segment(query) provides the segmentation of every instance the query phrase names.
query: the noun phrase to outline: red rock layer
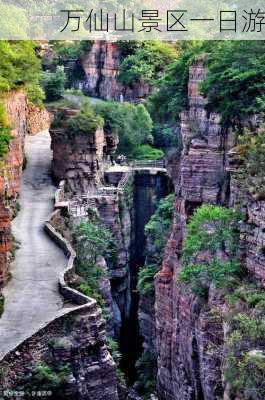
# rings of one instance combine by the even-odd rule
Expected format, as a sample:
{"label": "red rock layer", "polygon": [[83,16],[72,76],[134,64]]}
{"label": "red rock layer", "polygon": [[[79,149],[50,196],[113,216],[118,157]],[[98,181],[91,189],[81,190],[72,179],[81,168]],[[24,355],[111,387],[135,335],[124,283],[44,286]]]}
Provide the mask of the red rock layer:
{"label": "red rock layer", "polygon": [[87,91],[90,95],[107,99],[114,99],[119,101],[122,95],[124,99],[131,101],[138,100],[147,96],[150,91],[150,86],[142,82],[137,82],[131,87],[123,87],[117,78],[119,73],[121,58],[120,50],[117,44],[115,43],[103,41],[95,41],[91,49],[81,60],[81,64],[86,76],[85,80],[82,84],[83,89]]}
{"label": "red rock layer", "polygon": [[0,183],[0,238],[1,242],[0,247],[0,285],[3,285],[6,281],[8,277],[9,261],[9,252],[11,249],[11,218],[12,210],[14,210],[15,203],[20,191],[21,179],[24,155],[23,154],[24,140],[27,130],[27,117],[28,113],[27,102],[25,94],[22,92],[12,92],[5,98],[5,102],[9,123],[12,129],[12,134],[13,138],[10,143],[8,153],[1,162]]}
{"label": "red rock layer", "polygon": [[226,168],[226,154],[233,144],[232,135],[221,129],[218,115],[214,113],[208,115],[205,109],[205,99],[200,96],[198,88],[206,73],[203,57],[190,68],[190,75],[188,91],[189,99],[189,109],[181,114],[181,131],[183,143],[183,150],[180,162],[179,173],[175,182],[176,194],[174,222],[171,235],[167,244],[162,269],[156,279],[156,297],[155,301],[156,319],[156,343],[158,358],[158,388],[159,398],[165,400],[189,400],[200,399],[215,400],[221,398],[223,393],[221,367],[221,355],[224,336],[222,320],[215,311],[224,306],[215,291],[211,288],[207,306],[203,306],[195,295],[178,282],[178,275],[181,268],[180,258],[186,222],[195,209],[203,203],[220,203],[225,204],[228,200],[228,182]]}

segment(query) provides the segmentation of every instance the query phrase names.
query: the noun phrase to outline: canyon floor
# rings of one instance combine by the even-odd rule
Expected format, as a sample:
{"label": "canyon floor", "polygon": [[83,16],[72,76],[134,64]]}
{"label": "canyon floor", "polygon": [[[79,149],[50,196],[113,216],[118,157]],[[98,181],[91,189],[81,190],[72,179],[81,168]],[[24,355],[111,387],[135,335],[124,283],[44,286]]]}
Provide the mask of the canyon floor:
{"label": "canyon floor", "polygon": [[51,159],[50,137],[48,132],[42,132],[34,136],[27,136],[25,146],[27,166],[23,174],[21,193],[19,201],[21,208],[11,227],[15,238],[19,243],[11,269],[12,278],[4,289],[5,303],[5,309],[0,322],[0,358],[55,317],[66,312],[66,308],[58,290],[58,274],[65,269],[67,259],[63,253],[49,238],[43,230],[43,224],[48,218],[53,209],[53,199],[55,188],[49,175]]}

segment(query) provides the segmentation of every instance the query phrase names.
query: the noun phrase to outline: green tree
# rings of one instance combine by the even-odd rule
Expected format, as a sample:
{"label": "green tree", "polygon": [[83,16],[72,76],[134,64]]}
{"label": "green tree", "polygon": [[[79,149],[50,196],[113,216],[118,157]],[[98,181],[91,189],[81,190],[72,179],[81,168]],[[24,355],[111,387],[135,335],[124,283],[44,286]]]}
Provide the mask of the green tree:
{"label": "green tree", "polygon": [[78,114],[72,118],[68,119],[66,125],[66,131],[69,136],[72,137],[79,134],[83,135],[88,136],[95,133],[95,132],[99,127],[103,126],[103,120],[100,116],[96,115],[92,108],[87,103]]}
{"label": "green tree", "polygon": [[82,263],[86,262],[87,264],[94,265],[96,264],[97,258],[100,255],[104,257],[110,257],[113,255],[114,247],[113,237],[111,232],[101,224],[93,221],[94,222],[83,222],[75,228],[75,239],[76,243],[77,255],[78,260]]}
{"label": "green tree", "polygon": [[164,248],[166,244],[171,225],[173,220],[174,204],[174,194],[170,194],[165,198],[160,201],[156,211],[145,226],[145,233],[149,245],[148,247],[153,251],[147,253],[146,264],[139,269],[138,280],[137,288],[142,295],[149,295],[154,293],[154,276],[159,271],[162,261]]}
{"label": "green tree", "polygon": [[35,44],[31,41],[0,41],[0,51],[1,55],[0,64],[0,93],[4,93],[10,90],[20,87],[25,88],[31,101],[38,105],[42,105],[42,101],[44,97],[44,94],[40,87],[41,67],[40,61],[37,57],[35,51]]}
{"label": "green tree", "polygon": [[104,130],[118,136],[119,140],[118,149],[118,153],[124,154],[132,158],[135,151],[141,144],[147,143],[151,136],[152,138],[152,121],[150,116],[143,104],[135,105],[127,103],[107,102],[106,102],[95,105],[95,112],[102,116],[104,120]]}
{"label": "green tree", "polygon": [[46,96],[46,100],[48,101],[52,101],[57,100],[63,97],[66,78],[63,67],[59,66],[58,66],[55,72],[49,72],[47,71],[43,73],[42,83]]}
{"label": "green tree", "polygon": [[[132,86],[136,82],[142,80],[145,82],[150,83],[161,74],[167,64],[173,61],[177,53],[176,48],[172,45],[164,42],[156,41],[146,41],[137,46],[135,45],[130,47],[130,50],[134,52],[126,56],[121,64],[120,71],[118,79],[125,85]],[[125,51],[124,46],[122,48],[124,53]]]}
{"label": "green tree", "polygon": [[265,85],[265,41],[223,41],[221,42],[216,42],[208,54],[208,73],[205,81],[202,86],[202,90],[208,98],[208,110],[221,113],[222,118],[222,122],[227,125],[232,124],[241,125],[243,120],[247,118],[252,114],[261,113],[263,116],[265,108],[265,97],[264,93]]}
{"label": "green tree", "polygon": [[[195,211],[187,225],[187,234],[183,244],[182,261],[183,266],[179,276],[181,281],[191,284],[195,293],[203,295],[206,295],[210,284],[214,283],[216,287],[234,286],[236,277],[242,273],[242,268],[236,256],[236,252],[239,236],[237,225],[239,215],[234,210],[219,206],[207,205],[205,204]],[[202,261],[201,257],[202,254],[206,255]]]}

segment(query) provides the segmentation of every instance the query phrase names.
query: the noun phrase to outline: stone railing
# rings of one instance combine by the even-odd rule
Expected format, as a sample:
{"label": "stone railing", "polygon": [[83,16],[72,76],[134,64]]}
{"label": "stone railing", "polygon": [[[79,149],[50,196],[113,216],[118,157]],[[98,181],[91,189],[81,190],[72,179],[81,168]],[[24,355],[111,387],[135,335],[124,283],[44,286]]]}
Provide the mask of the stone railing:
{"label": "stone railing", "polygon": [[163,159],[159,159],[161,160],[136,160],[132,161],[131,165],[133,169],[142,168],[154,168],[165,169],[165,160]]}
{"label": "stone railing", "polygon": [[59,311],[57,316],[51,320],[40,325],[35,332],[31,332],[28,336],[16,345],[15,348],[5,353],[0,360],[0,363],[5,362],[8,357],[18,351],[26,345],[30,341],[46,332],[49,332],[50,327],[67,316],[82,313],[90,314],[94,312],[97,306],[97,301],[68,286],[67,281],[67,277],[71,275],[74,271],[74,262],[76,254],[70,243],[58,232],[56,230],[52,224],[54,218],[59,214],[60,210],[55,210],[51,215],[48,221],[45,222],[44,228],[49,236],[63,251],[68,259],[65,270],[58,275],[58,282],[59,290],[65,300],[73,303],[72,307],[66,308]]}
{"label": "stone railing", "polygon": [[124,190],[125,187],[128,182],[128,181],[133,174],[132,171],[127,171],[129,172],[126,172],[120,180],[117,187],[118,187],[119,190]]}
{"label": "stone railing", "polygon": [[76,256],[76,254],[70,243],[58,232],[56,230],[52,224],[53,219],[57,216],[60,211],[58,210],[53,212],[48,221],[46,221],[44,228],[47,233],[54,242],[61,248],[68,259],[68,262],[66,268],[59,276],[59,289],[64,298],[75,303],[80,305],[96,301],[84,295],[78,291],[71,288],[67,285],[67,277],[71,275],[74,271],[74,263]]}

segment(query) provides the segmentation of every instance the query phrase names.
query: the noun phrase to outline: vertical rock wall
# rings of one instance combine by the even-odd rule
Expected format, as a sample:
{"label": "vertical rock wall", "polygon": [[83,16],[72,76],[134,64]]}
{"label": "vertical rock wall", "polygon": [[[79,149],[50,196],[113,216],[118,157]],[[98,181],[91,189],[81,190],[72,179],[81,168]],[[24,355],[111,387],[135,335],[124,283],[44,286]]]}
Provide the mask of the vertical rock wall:
{"label": "vertical rock wall", "polygon": [[199,95],[199,83],[204,79],[206,72],[203,57],[196,61],[190,69],[188,93],[189,97],[189,109],[181,114],[181,131],[183,146],[178,175],[175,185],[176,192],[175,209],[175,214],[172,232],[167,244],[162,269],[156,279],[156,345],[158,357],[158,373],[157,380],[160,399],[167,400],[186,400],[203,399],[212,400],[221,399],[223,392],[221,370],[221,356],[224,337],[223,324],[218,312],[213,312],[223,307],[222,301],[215,290],[211,289],[207,305],[200,303],[199,299],[178,281],[178,274],[181,268],[180,259],[186,222],[196,208],[203,203],[222,204],[227,204],[229,200],[229,179],[226,171],[227,159],[227,151],[233,146],[233,139],[230,133],[221,128],[218,115],[214,113],[208,115],[204,107],[206,100]]}
{"label": "vertical rock wall", "polygon": [[150,86],[142,82],[137,82],[131,87],[125,87],[117,80],[121,61],[121,53],[117,43],[115,43],[104,41],[95,41],[92,46],[89,52],[82,57],[81,61],[81,65],[85,73],[85,80],[79,83],[82,89],[90,95],[96,97],[100,97],[108,100],[113,99],[119,101],[122,95],[125,100],[132,101],[136,101],[146,97],[150,92]]}
{"label": "vertical rock wall", "polygon": [[11,128],[13,138],[9,145],[9,150],[6,156],[0,161],[0,211],[1,215],[0,222],[0,285],[4,285],[9,275],[10,251],[12,246],[11,229],[11,220],[12,216],[15,212],[16,204],[20,189],[22,171],[24,156],[23,152],[24,144],[24,139],[27,132],[27,125],[28,107],[25,94],[22,92],[12,92],[3,99],[6,106],[8,120]]}

